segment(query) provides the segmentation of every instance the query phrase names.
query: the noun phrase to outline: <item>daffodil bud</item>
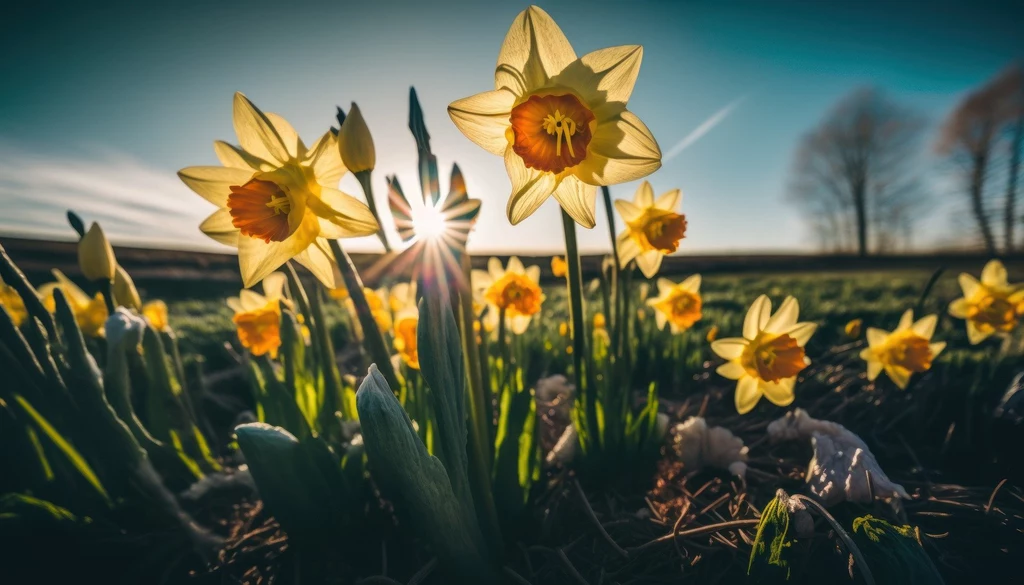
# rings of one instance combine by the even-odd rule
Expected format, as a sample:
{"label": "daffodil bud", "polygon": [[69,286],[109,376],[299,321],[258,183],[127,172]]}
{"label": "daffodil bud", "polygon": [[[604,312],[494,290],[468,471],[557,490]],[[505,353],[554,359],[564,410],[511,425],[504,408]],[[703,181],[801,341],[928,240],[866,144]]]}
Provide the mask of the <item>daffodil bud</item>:
{"label": "daffodil bud", "polygon": [[338,134],[338,144],[341,157],[346,167],[354,173],[373,170],[375,166],[375,150],[372,137],[364,119],[357,105],[353,102],[351,108]]}
{"label": "daffodil bud", "polygon": [[117,305],[138,310],[142,310],[142,302],[139,294],[130,275],[119,265],[117,265],[114,279],[113,290],[115,301]]}
{"label": "daffodil bud", "polygon": [[114,279],[117,265],[112,248],[99,225],[94,222],[79,242],[78,251],[79,265],[82,272],[87,279],[94,281],[103,280],[110,281]]}

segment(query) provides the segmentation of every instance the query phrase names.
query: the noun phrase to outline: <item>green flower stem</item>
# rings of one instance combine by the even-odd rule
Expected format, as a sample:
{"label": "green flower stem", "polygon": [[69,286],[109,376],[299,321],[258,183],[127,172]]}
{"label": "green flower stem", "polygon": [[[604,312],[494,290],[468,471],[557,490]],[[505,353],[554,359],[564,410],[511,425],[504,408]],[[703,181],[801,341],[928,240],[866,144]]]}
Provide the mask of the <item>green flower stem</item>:
{"label": "green flower stem", "polygon": [[585,366],[588,357],[582,286],[581,266],[577,241],[575,221],[565,211],[561,210],[566,248],[567,276],[567,283],[570,308],[570,317],[572,334],[574,374],[577,386],[577,403],[582,402],[585,412],[586,432],[579,432],[585,451],[588,437],[591,442],[598,432],[596,405],[596,398],[593,385],[588,381],[589,371]]}
{"label": "green flower stem", "polygon": [[364,332],[364,343],[368,352],[389,385],[393,389],[402,388],[391,362],[390,355],[382,335],[373,316],[365,296],[362,282],[350,258],[342,248],[339,240],[328,240],[344,282],[355,307],[360,324]]}
{"label": "green flower stem", "polygon": [[[610,190],[607,186],[601,186],[601,192],[608,223],[610,241],[614,266],[608,279],[611,284],[611,297],[617,299],[622,296],[620,289],[622,277],[622,273],[619,267],[619,261],[614,210]],[[608,325],[612,332],[612,355],[617,355],[621,349],[620,339],[621,335],[620,331],[623,327],[623,323],[628,317],[622,310],[621,304],[616,300],[611,311],[606,307],[606,317],[608,321]]]}
{"label": "green flower stem", "polygon": [[117,308],[114,300],[113,287],[113,280],[101,280],[97,281],[97,282],[104,300],[108,314],[113,314]]}
{"label": "green flower stem", "polygon": [[372,214],[378,222],[378,229],[377,234],[383,245],[386,252],[391,252],[391,248],[387,240],[373,194],[371,175],[371,171],[366,170],[354,173],[361,186],[369,208]]}

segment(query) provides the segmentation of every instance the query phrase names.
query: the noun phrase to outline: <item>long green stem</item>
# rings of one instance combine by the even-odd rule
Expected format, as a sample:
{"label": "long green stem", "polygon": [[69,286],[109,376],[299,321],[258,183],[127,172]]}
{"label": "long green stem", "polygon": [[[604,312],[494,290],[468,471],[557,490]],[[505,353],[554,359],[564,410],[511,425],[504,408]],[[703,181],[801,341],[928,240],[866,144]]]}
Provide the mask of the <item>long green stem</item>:
{"label": "long green stem", "polygon": [[383,223],[379,215],[373,193],[371,175],[371,171],[362,171],[355,173],[355,175],[360,184],[369,208],[372,214],[378,222],[378,229],[377,234],[383,245],[386,252],[391,252],[391,248],[387,240],[383,227]]}
{"label": "long green stem", "polygon": [[393,391],[399,390],[401,386],[390,359],[390,354],[375,320],[364,293],[364,287],[351,259],[341,246],[339,240],[328,240],[335,256],[335,260],[356,310],[357,317],[364,332],[364,341],[367,350]]}
{"label": "long green stem", "polygon": [[589,383],[588,377],[589,373],[585,365],[588,358],[584,303],[582,289],[582,277],[575,222],[563,209],[562,218],[566,248],[567,280],[572,338],[574,374],[577,386],[577,402],[582,403],[584,410],[586,429],[577,429],[585,450],[588,442],[594,443],[593,439],[599,432],[597,421],[596,402],[593,385]]}

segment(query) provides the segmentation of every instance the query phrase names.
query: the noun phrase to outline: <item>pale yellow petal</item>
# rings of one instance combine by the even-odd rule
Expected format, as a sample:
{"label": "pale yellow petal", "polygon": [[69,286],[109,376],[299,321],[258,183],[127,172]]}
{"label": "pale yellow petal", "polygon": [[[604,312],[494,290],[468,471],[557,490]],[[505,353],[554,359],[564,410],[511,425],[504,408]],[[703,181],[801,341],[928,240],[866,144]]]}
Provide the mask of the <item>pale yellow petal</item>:
{"label": "pale yellow petal", "polygon": [[335,277],[334,263],[333,256],[330,252],[329,245],[325,239],[319,237],[314,243],[298,254],[294,258],[298,263],[309,269],[312,274],[329,289],[335,288],[341,284]]}
{"label": "pale yellow petal", "polygon": [[242,93],[236,93],[234,98],[233,119],[234,127],[240,144],[243,149],[253,155],[266,161],[281,164],[289,160],[289,152],[281,137],[268,117],[253,104]]}
{"label": "pale yellow petal", "polygon": [[574,174],[586,183],[596,185],[610,185],[633,181],[647,176],[661,167],[661,150],[649,129],[632,113],[624,110],[614,115],[607,120],[599,120],[588,150],[587,157],[576,167]]}
{"label": "pale yellow petal", "polygon": [[1008,276],[1006,268],[1000,260],[993,259],[986,264],[981,274],[981,283],[987,287],[994,288],[1005,287],[1008,283]]}
{"label": "pale yellow petal", "polygon": [[253,311],[261,309],[267,305],[269,301],[265,296],[260,294],[255,291],[248,289],[244,289],[240,291],[239,300],[239,304],[242,310],[246,312]]}
{"label": "pale yellow petal", "polygon": [[961,273],[958,277],[958,281],[965,298],[971,299],[981,286],[981,283],[972,275],[965,273]]}
{"label": "pale yellow petal", "polygon": [[643,54],[643,47],[636,45],[627,45],[606,48],[594,51],[567,65],[561,73],[552,80],[552,85],[573,88],[587,102],[594,105],[602,103],[613,102],[624,104],[628,101],[638,76]]}
{"label": "pale yellow petal", "polygon": [[630,236],[628,231],[624,231],[617,237],[617,249],[619,260],[619,267],[624,268],[642,252],[642,250],[638,243]]}
{"label": "pale yellow petal", "polygon": [[738,359],[749,344],[748,340],[740,338],[724,338],[712,342],[711,347],[712,351],[718,356],[728,360]]}
{"label": "pale yellow petal", "polygon": [[506,272],[510,272],[516,274],[522,274],[525,270],[524,266],[521,260],[516,256],[511,256],[509,260],[507,265]]}
{"label": "pale yellow petal", "polygon": [[[667,296],[677,285],[667,278],[659,278],[657,281],[657,285],[659,296]],[[691,277],[679,285],[681,286],[694,277]],[[698,287],[699,285],[699,275],[693,275],[698,277]]]}
{"label": "pale yellow petal", "polygon": [[716,372],[723,377],[732,380],[738,380],[747,374],[745,370],[737,361],[730,361],[723,364],[716,369]]}
{"label": "pale yellow petal", "polygon": [[495,257],[491,257],[488,261],[488,271],[493,281],[499,280],[505,275],[505,270],[499,258]]}
{"label": "pale yellow petal", "polygon": [[468,138],[479,146],[496,155],[503,156],[509,145],[505,132],[510,126],[510,113],[517,96],[509,89],[497,89],[497,90],[485,92],[452,102],[448,107],[448,113],[458,129]]}
{"label": "pale yellow petal", "polygon": [[937,323],[937,315],[932,314],[924,317],[916,321],[911,327],[914,332],[925,339],[930,339],[934,333]]}
{"label": "pale yellow petal", "polygon": [[886,373],[896,386],[902,390],[905,390],[910,380],[912,373],[903,367],[890,365],[884,365],[883,367]]}
{"label": "pale yellow petal", "polygon": [[471,285],[474,290],[477,290],[487,288],[493,281],[493,280],[489,272],[482,270],[475,269],[471,271]]}
{"label": "pale yellow petal", "polygon": [[613,201],[616,209],[623,220],[628,223],[633,221],[641,215],[643,214],[643,210],[633,203],[622,199],[617,199]]}
{"label": "pale yellow petal", "polygon": [[763,328],[766,331],[773,333],[780,333],[786,331],[794,326],[797,322],[799,314],[799,308],[798,301],[793,296],[788,296],[784,300],[777,311]]}
{"label": "pale yellow petal", "polygon": [[318,183],[323,186],[337,188],[340,181],[347,171],[340,154],[335,137],[329,130],[311,147],[307,155],[309,165],[312,169]]}
{"label": "pale yellow petal", "polygon": [[898,325],[894,332],[904,331],[911,329],[914,322],[912,309],[907,309],[902,315]]}
{"label": "pale yellow petal", "polygon": [[521,315],[516,316],[508,319],[508,324],[510,329],[514,334],[519,335],[525,333],[531,321],[531,316]]}
{"label": "pale yellow petal", "polygon": [[226,300],[227,305],[235,314],[245,312],[243,306],[242,308],[240,297],[231,297]]}
{"label": "pale yellow petal", "polygon": [[759,390],[768,400],[777,406],[782,407],[790,406],[795,398],[794,388],[796,380],[796,376],[784,379],[774,382],[759,381]]}
{"label": "pale yellow petal", "polygon": [[307,201],[309,208],[320,218],[328,221],[341,229],[337,233],[323,234],[327,238],[350,237],[355,237],[371,235],[377,232],[379,228],[376,220],[365,203],[336,189],[322,186],[320,199],[311,196]]}
{"label": "pale yellow petal", "polygon": [[655,249],[654,251],[647,251],[640,254],[636,257],[636,264],[646,278],[653,278],[657,273],[660,268],[664,255]]}
{"label": "pale yellow petal", "polygon": [[886,330],[870,327],[866,331],[866,337],[869,347],[875,348],[885,344],[889,334]]}
{"label": "pale yellow petal", "polygon": [[939,355],[946,347],[946,342],[938,342],[929,344],[929,348],[933,358]]}
{"label": "pale yellow petal", "polygon": [[994,331],[990,329],[986,331],[981,330],[974,321],[968,320],[966,323],[966,328],[969,341],[973,346],[980,343],[992,335]]}
{"label": "pale yellow petal", "polygon": [[576,55],[564,34],[558,26],[545,11],[535,6],[531,6],[516,17],[505,38],[499,54],[495,74],[495,89],[508,88],[520,96],[528,91],[546,85],[549,79],[559,73],[568,65],[576,60]]}
{"label": "pale yellow petal", "polygon": [[749,340],[753,340],[758,333],[764,330],[769,321],[771,313],[771,300],[765,295],[760,295],[752,304],[745,317],[743,327],[743,337]]}
{"label": "pale yellow petal", "polygon": [[268,299],[283,298],[285,286],[287,281],[286,275],[282,272],[273,272],[263,279],[262,283],[263,293]]}
{"label": "pale yellow petal", "polygon": [[268,170],[269,164],[261,159],[235,146],[223,141],[214,141],[214,150],[217,157],[224,166],[228,167],[254,171],[264,170]]}
{"label": "pale yellow petal", "polygon": [[560,205],[576,222],[585,228],[593,228],[596,223],[595,213],[596,193],[597,187],[584,183],[574,176],[569,176],[562,180],[552,194]]}
{"label": "pale yellow petal", "polygon": [[532,281],[539,284],[540,276],[541,271],[539,266],[534,265],[527,268],[526,271],[527,277]]}
{"label": "pale yellow petal", "polygon": [[251,237],[238,237],[239,263],[244,286],[249,287],[253,286],[313,243],[319,232],[319,224],[315,216],[308,214],[297,230],[290,236],[283,241],[266,243],[262,240]]}
{"label": "pale yellow petal", "polygon": [[817,324],[812,322],[805,322],[801,323],[798,323],[791,327],[786,333],[791,337],[796,340],[797,344],[802,347],[807,343],[817,329]]}
{"label": "pale yellow petal", "polygon": [[240,231],[234,227],[229,209],[221,208],[216,211],[200,224],[200,229],[204,234],[218,242],[233,247],[237,247]]}
{"label": "pale yellow petal", "polygon": [[656,324],[659,330],[664,330],[665,326],[667,323],[667,316],[663,312],[655,310],[655,316]]}
{"label": "pale yellow petal", "polygon": [[[866,359],[867,366],[867,370],[866,372],[868,381],[875,381],[882,370],[882,364],[879,360],[873,359]],[[862,355],[863,358],[863,352]]]}
{"label": "pale yellow petal", "polygon": [[968,311],[970,308],[970,303],[964,298],[958,298],[950,303],[948,309],[948,313],[955,318],[966,319],[968,315]]}
{"label": "pale yellow petal", "polygon": [[676,210],[681,200],[682,196],[680,189],[673,189],[659,196],[655,202],[655,207],[665,210]]}
{"label": "pale yellow petal", "polygon": [[292,158],[299,158],[305,155],[305,147],[292,125],[279,115],[268,111],[265,115],[282,141],[288,154]]}
{"label": "pale yellow petal", "polygon": [[654,198],[653,189],[650,183],[646,180],[641,182],[634,196],[633,204],[641,210],[654,206]]}
{"label": "pale yellow petal", "polygon": [[702,282],[702,278],[700,274],[694,274],[682,281],[678,286],[680,289],[694,293],[698,293]]}
{"label": "pale yellow petal", "polygon": [[757,379],[749,376],[740,379],[737,384],[735,394],[735,404],[739,414],[745,414],[751,411],[756,405],[761,397],[761,392]]}
{"label": "pale yellow petal", "polygon": [[244,185],[253,177],[254,171],[247,169],[243,169],[215,166],[189,167],[178,171],[178,176],[188,187],[208,201],[220,207],[225,207],[230,193],[230,187]]}
{"label": "pale yellow petal", "polygon": [[507,215],[512,225],[517,225],[536,211],[548,198],[554,191],[556,187],[556,180],[553,174],[527,168],[521,158],[509,147],[506,151],[504,159],[506,168],[512,184],[512,191],[507,206]]}

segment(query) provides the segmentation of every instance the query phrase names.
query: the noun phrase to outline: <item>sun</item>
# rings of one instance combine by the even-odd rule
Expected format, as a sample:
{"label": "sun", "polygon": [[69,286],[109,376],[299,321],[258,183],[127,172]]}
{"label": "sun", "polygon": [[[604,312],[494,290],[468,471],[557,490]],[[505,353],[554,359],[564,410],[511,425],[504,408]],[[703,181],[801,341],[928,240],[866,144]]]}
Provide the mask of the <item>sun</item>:
{"label": "sun", "polygon": [[441,210],[435,207],[429,206],[425,206],[419,209],[412,221],[416,236],[421,240],[435,240],[442,237],[448,232],[449,228],[448,222]]}

